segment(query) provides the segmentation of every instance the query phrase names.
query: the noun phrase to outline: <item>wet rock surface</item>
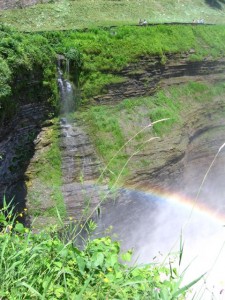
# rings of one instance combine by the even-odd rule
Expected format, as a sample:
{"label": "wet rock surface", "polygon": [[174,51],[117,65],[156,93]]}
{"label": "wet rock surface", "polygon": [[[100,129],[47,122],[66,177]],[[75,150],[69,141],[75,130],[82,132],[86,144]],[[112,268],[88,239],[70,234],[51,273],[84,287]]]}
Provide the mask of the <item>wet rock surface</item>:
{"label": "wet rock surface", "polygon": [[102,165],[96,153],[89,137],[82,126],[75,122],[68,124],[63,124],[61,121],[61,140],[62,162],[63,184],[62,189],[66,206],[68,217],[72,217],[79,220],[83,213],[84,214],[86,208],[86,213],[90,213],[93,209],[101,200],[101,194],[105,192],[107,193],[107,187],[101,186],[100,188],[97,183],[96,183],[100,175]]}
{"label": "wet rock surface", "polygon": [[76,122],[71,124],[61,125],[62,138],[61,147],[63,151],[63,173],[64,183],[68,184],[76,180],[83,179],[84,181],[97,179],[100,174],[100,168],[101,164],[96,154],[93,146],[87,134]]}

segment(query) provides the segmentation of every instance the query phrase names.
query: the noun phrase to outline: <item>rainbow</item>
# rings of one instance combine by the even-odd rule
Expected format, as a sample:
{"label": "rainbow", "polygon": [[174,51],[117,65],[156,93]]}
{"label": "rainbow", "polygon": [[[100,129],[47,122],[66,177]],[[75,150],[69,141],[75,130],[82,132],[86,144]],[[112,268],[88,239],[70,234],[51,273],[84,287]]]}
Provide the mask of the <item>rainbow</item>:
{"label": "rainbow", "polygon": [[[176,233],[182,230],[182,242],[185,242],[185,249],[180,268],[181,273],[185,269],[185,279],[183,285],[187,284],[199,276],[206,273],[205,277],[197,285],[193,287],[193,292],[188,299],[196,299],[192,296],[196,293],[197,299],[212,300],[212,294],[219,297],[214,299],[221,299],[221,291],[225,290],[225,277],[224,272],[225,250],[225,236],[224,238],[225,215],[208,206],[197,198],[193,198],[187,197],[177,192],[164,191],[156,188],[142,187],[135,187],[125,186],[121,188],[128,192],[132,192],[143,193],[143,197],[166,204],[162,207],[166,209],[172,207],[172,213],[177,212],[178,217],[180,212],[187,212],[181,216],[182,226],[173,229],[174,223],[170,226],[170,216],[166,210],[164,220],[169,219],[167,224],[162,223],[162,229],[158,228],[157,235],[153,237],[151,245],[147,239],[137,245],[137,257],[142,262],[146,263],[151,255],[152,250],[156,249],[155,254],[160,253],[158,259],[164,262],[168,258],[170,254],[177,253],[180,243],[180,236],[176,237]],[[161,238],[160,234],[167,230],[168,228],[168,236],[172,238],[166,241],[166,248],[164,242],[165,233]],[[140,244],[147,246],[145,247],[140,247]]]}
{"label": "rainbow", "polygon": [[156,197],[161,201],[166,201],[164,202],[170,203],[177,206],[190,212],[190,219],[192,216],[192,214],[196,214],[200,217],[206,218],[213,222],[217,223],[219,225],[225,226],[225,215],[224,215],[203,203],[198,199],[196,198],[190,198],[181,194],[181,193],[165,191],[155,188],[142,187],[140,188],[126,187],[125,185],[124,189],[130,191],[138,192],[143,193],[147,196]]}

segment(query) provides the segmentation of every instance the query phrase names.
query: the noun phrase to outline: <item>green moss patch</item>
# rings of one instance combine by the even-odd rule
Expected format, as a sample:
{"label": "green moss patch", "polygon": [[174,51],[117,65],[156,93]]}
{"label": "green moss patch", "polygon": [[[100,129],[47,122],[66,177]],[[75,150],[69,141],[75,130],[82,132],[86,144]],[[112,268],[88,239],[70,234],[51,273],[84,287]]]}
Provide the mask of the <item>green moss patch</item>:
{"label": "green moss patch", "polygon": [[36,155],[33,159],[27,173],[28,178],[27,182],[28,196],[27,194],[28,201],[27,205],[29,210],[29,214],[37,218],[36,223],[39,225],[38,219],[44,217],[46,226],[49,218],[51,224],[57,223],[57,209],[63,219],[66,215],[66,210],[61,189],[62,185],[61,156],[59,145],[59,133],[57,125],[57,120],[54,120],[55,124],[42,132],[40,143],[40,149],[36,151]]}

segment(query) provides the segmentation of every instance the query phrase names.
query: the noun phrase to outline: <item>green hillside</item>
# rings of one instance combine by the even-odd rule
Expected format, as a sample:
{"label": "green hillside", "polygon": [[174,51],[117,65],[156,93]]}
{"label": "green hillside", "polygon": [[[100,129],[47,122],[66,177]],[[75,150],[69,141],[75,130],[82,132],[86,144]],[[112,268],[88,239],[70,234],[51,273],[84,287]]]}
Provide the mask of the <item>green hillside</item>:
{"label": "green hillside", "polygon": [[139,19],[146,19],[148,23],[181,22],[189,23],[195,20],[204,19],[205,23],[225,24],[225,2],[222,0],[188,0],[184,1],[180,0],[116,0],[64,0],[56,1],[53,0],[48,3],[42,4],[27,8],[7,11],[1,11],[0,16],[0,21],[13,26],[20,30],[29,31],[49,30],[60,29],[66,29],[87,28],[99,26],[124,25],[131,24],[138,24]]}

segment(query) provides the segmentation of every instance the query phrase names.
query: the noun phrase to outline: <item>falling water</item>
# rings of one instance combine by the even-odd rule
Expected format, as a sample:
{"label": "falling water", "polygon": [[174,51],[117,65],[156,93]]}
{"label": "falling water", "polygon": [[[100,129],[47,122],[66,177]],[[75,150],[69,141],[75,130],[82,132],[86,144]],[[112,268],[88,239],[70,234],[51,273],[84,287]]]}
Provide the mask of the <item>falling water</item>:
{"label": "falling water", "polygon": [[66,59],[66,73],[69,74],[70,72],[70,63],[69,59]]}
{"label": "falling water", "polygon": [[[76,106],[76,98],[74,85],[67,79],[64,78],[63,73],[61,66],[60,60],[58,60],[58,84],[60,92],[61,102],[61,109],[62,113],[66,115],[67,114],[74,110]],[[66,64],[66,73],[68,76],[69,72],[69,62],[67,59]]]}

